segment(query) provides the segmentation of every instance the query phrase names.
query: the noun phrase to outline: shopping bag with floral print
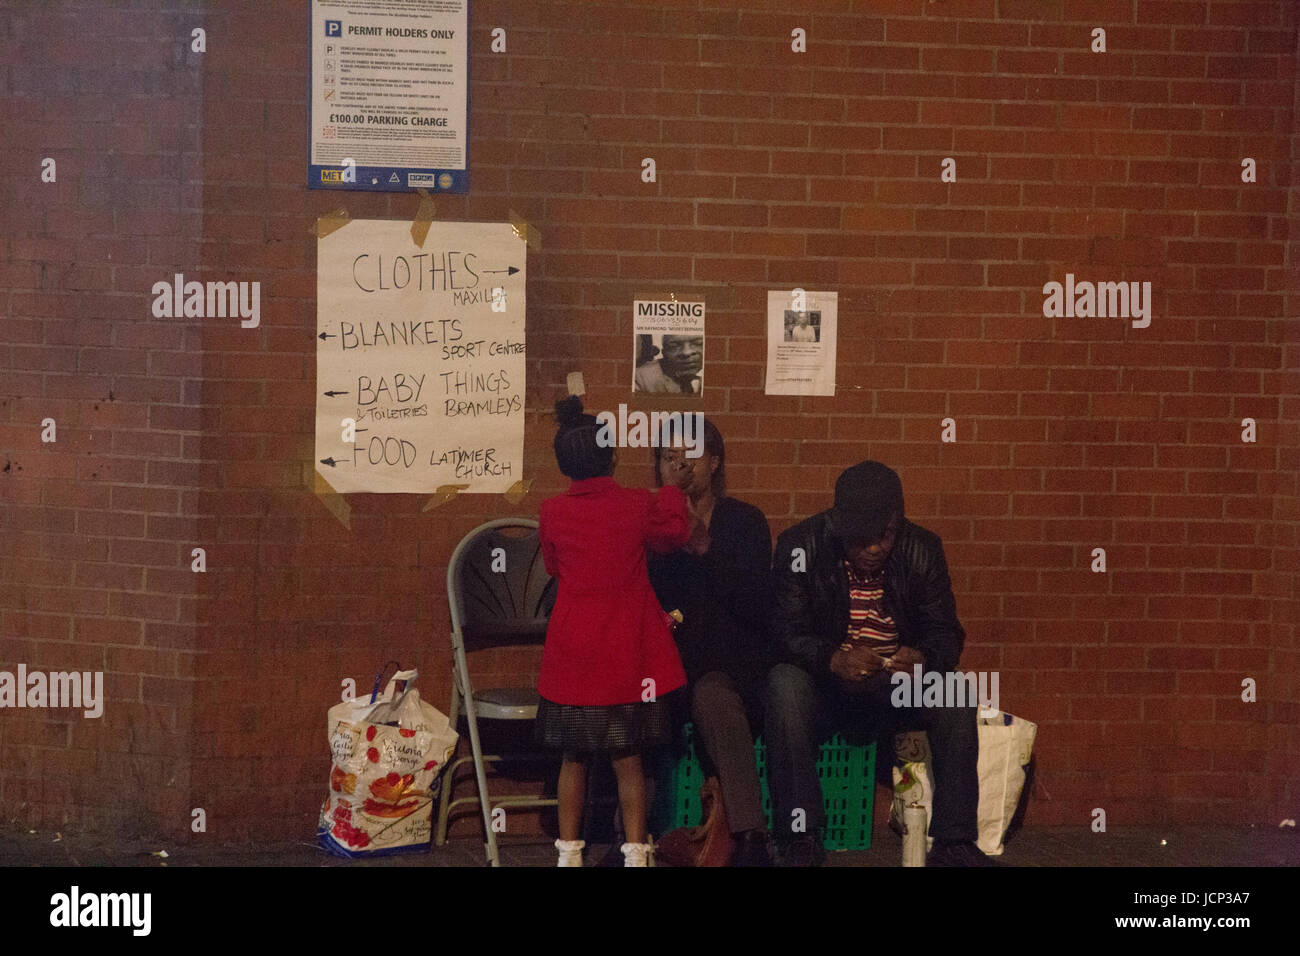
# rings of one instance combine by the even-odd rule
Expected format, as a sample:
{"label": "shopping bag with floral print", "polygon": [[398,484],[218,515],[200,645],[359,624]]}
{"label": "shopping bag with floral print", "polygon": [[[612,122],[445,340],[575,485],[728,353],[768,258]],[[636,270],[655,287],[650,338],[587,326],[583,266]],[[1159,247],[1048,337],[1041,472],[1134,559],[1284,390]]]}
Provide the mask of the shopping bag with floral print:
{"label": "shopping bag with floral print", "polygon": [[431,834],[432,806],[438,796],[443,768],[457,746],[458,736],[445,715],[423,700],[413,685],[417,669],[395,673],[382,695],[373,693],[337,704],[328,710],[328,737],[333,758],[328,791],[317,828],[319,845],[334,853],[352,858],[427,849]]}

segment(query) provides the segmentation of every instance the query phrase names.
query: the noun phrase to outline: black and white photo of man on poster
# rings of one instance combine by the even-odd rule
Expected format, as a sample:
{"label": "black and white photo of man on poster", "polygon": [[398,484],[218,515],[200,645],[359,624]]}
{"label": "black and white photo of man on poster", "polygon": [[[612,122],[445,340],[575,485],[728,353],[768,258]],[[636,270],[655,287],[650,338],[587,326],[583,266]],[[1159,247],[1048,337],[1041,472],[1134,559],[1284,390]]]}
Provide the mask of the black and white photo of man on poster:
{"label": "black and white photo of man on poster", "polygon": [[703,386],[704,352],[704,303],[672,300],[637,300],[634,304],[634,323],[633,392],[665,394],[702,395]]}
{"label": "black and white photo of man on poster", "polygon": [[821,315],[820,311],[805,311],[799,312],[787,309],[785,313],[785,342],[806,343],[816,343],[820,341],[820,335]]}

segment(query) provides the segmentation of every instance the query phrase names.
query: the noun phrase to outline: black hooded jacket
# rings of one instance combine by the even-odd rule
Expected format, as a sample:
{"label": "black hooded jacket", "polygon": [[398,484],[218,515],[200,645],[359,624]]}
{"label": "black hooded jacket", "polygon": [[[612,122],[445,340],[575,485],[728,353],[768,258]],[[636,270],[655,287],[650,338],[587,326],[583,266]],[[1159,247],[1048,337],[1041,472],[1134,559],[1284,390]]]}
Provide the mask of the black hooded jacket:
{"label": "black hooded jacket", "polygon": [[[819,680],[828,676],[830,658],[846,637],[849,620],[849,587],[840,542],[830,534],[828,512],[822,512],[785,531],[777,540],[773,568],[774,595],[772,625],[772,639],[783,659],[803,668]],[[941,537],[901,516],[895,542],[884,565],[884,607],[898,626],[899,642],[924,654],[926,671],[955,671],[966,635],[958,619]]]}

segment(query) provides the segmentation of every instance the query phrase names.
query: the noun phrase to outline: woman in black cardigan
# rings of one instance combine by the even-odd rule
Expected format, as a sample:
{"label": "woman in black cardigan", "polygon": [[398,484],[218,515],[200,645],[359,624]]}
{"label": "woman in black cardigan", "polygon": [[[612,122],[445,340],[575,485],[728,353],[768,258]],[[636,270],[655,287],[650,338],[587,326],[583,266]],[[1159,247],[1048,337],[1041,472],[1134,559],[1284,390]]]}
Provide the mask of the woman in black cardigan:
{"label": "woman in black cardigan", "polygon": [[682,611],[683,620],[675,635],[687,674],[692,719],[706,776],[718,776],[723,802],[736,843],[730,863],[735,866],[771,865],[754,752],[754,727],[760,727],[764,680],[772,664],[767,628],[771,585],[771,535],[767,519],[757,507],[725,495],[725,445],[715,425],[705,420],[703,455],[688,459],[681,448],[655,448],[655,485],[676,484],[683,469],[694,472],[690,483],[681,485],[688,495],[692,519],[692,536],[686,547],[669,555],[648,555],[651,582],[663,607]]}

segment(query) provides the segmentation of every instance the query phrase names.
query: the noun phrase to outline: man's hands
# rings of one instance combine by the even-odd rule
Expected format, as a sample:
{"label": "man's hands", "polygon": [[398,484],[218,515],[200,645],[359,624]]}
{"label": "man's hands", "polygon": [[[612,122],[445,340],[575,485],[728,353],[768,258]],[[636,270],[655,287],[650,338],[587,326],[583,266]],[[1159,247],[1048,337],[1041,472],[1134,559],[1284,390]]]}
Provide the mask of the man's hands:
{"label": "man's hands", "polygon": [[920,664],[924,671],[925,663],[924,656],[915,648],[907,646],[900,646],[893,656],[884,660],[886,670],[893,672],[911,672],[916,664]]}
{"label": "man's hands", "polygon": [[863,682],[882,670],[885,666],[885,660],[864,644],[845,642],[835,651],[830,660],[830,669],[834,675],[848,682]]}
{"label": "man's hands", "polygon": [[863,683],[881,671],[894,672],[911,672],[915,664],[925,665],[924,657],[917,649],[902,645],[890,658],[884,658],[861,642],[845,642],[835,651],[830,660],[830,670],[837,678],[850,683]]}

